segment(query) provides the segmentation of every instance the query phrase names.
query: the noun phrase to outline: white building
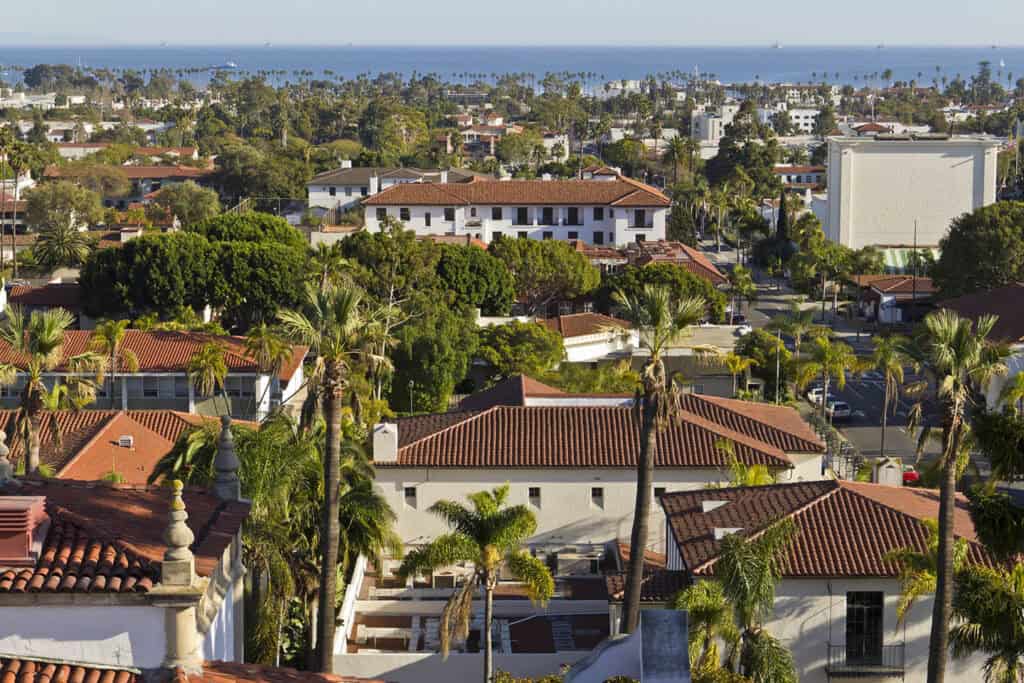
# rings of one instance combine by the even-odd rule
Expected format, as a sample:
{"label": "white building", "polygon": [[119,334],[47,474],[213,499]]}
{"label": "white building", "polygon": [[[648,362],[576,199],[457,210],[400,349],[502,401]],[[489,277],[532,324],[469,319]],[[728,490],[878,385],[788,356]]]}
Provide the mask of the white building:
{"label": "white building", "polygon": [[487,243],[499,237],[542,239],[580,240],[589,244],[623,245],[631,242],[664,239],[666,219],[671,200],[655,188],[624,177],[616,177],[606,180],[509,180],[497,182],[439,183],[435,184],[415,183],[397,185],[364,201],[366,230],[377,231],[386,217],[397,219],[419,235],[470,235]]}
{"label": "white building", "polygon": [[[884,559],[890,551],[908,547],[926,552],[923,522],[938,516],[938,491],[879,484],[829,480],[791,484],[671,493],[661,497],[668,539],[667,570],[654,572],[644,585],[644,607],[662,607],[688,582],[712,579],[722,538],[735,532],[750,537],[781,518],[792,520],[798,530],[788,550],[771,617],[763,626],[789,649],[795,660],[800,682],[819,683],[844,679],[925,681],[933,597],[923,597],[909,610],[905,626],[897,623],[896,610],[901,594],[897,565]],[[968,562],[991,564],[993,560],[978,540],[962,495],[955,511],[954,534],[968,541]],[[984,657],[974,656],[964,659],[950,658],[945,679],[951,683],[973,683],[982,679]],[[615,575],[608,580],[615,618],[621,610],[623,578]],[[896,461],[884,461],[880,480],[901,481],[902,466]]]}
{"label": "white building", "polygon": [[699,112],[695,111],[691,118],[691,137],[699,142],[717,145],[725,133],[726,127],[732,123],[740,108],[740,104],[724,104],[715,108],[710,108]]}
{"label": "white building", "polygon": [[[395,529],[407,547],[423,544],[446,530],[442,521],[427,509],[439,499],[462,500],[467,494],[509,483],[511,504],[528,504],[537,514],[538,529],[527,544],[538,552],[556,552],[568,546],[597,546],[630,536],[634,504],[639,425],[628,396],[585,396],[566,394],[532,381],[516,377],[463,402],[459,412],[404,418],[374,427],[373,458],[377,471],[376,484],[398,517]],[[794,409],[687,393],[684,397],[682,418],[661,432],[654,482],[656,492],[700,489],[728,479],[729,456],[715,442],[733,442],[737,459],[747,464],[764,463],[784,481],[820,480],[823,444]],[[664,549],[664,535],[652,533],[651,550]]]}
{"label": "white building", "polygon": [[566,362],[574,363],[595,362],[615,357],[628,358],[639,346],[638,333],[625,321],[598,313],[584,312],[543,319],[539,322],[562,336]]}
{"label": "white building", "polygon": [[450,170],[434,169],[430,170],[411,168],[353,167],[351,161],[344,160],[339,168],[316,175],[306,185],[310,207],[344,210],[357,206],[362,199],[372,196],[393,186],[406,183],[449,182],[466,182],[472,178],[481,179],[487,177],[473,172],[457,169]]}
{"label": "white building", "polygon": [[[870,245],[935,247],[946,233],[953,218],[995,202],[997,156],[1000,145],[996,139],[985,136],[921,136],[913,137],[881,135],[869,138],[835,137],[828,139],[828,218],[823,227],[830,240],[855,249]],[[915,241],[915,220],[917,224],[917,236]]]}
{"label": "white building", "polygon": [[814,129],[817,118],[821,111],[816,108],[792,107],[788,109],[789,119],[794,126],[801,134],[812,134]]}

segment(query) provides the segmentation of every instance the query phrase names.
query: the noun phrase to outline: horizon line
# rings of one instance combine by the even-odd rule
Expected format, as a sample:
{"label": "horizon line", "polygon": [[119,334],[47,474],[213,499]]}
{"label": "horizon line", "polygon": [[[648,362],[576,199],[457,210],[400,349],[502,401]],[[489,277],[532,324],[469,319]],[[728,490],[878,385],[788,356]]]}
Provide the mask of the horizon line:
{"label": "horizon line", "polygon": [[[604,43],[568,43],[564,42],[512,43],[492,43],[480,44],[445,42],[403,42],[399,43],[382,41],[312,42],[273,41],[239,42],[181,42],[165,41],[112,43],[95,38],[96,42],[56,42],[46,41],[9,43],[0,50],[14,48],[22,49],[85,48],[93,49],[152,48],[222,48],[226,47],[255,48],[277,47],[296,48],[384,47],[402,49],[438,48],[451,49],[510,48],[567,48],[636,49],[692,48],[696,49],[719,48],[774,48],[775,41],[727,43],[624,42],[612,44]],[[979,48],[984,49],[1023,49],[1024,44],[972,43],[898,43],[872,42],[824,43],[780,42],[780,49],[793,48],[836,49],[868,47],[885,49],[896,48],[922,49],[926,48],[951,49]]]}

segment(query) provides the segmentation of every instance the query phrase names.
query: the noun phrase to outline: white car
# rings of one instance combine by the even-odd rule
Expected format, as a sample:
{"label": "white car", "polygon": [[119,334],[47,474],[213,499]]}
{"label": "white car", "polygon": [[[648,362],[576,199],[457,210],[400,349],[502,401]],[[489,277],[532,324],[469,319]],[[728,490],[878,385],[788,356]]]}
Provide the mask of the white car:
{"label": "white car", "polygon": [[814,405],[820,404],[822,396],[824,392],[824,388],[820,386],[816,386],[807,391],[806,396],[807,401]]}
{"label": "white car", "polygon": [[838,400],[830,399],[826,406],[826,415],[833,420],[839,420],[850,419],[852,412],[849,404],[844,401]]}
{"label": "white car", "polygon": [[744,336],[751,333],[753,328],[747,324],[738,326],[735,333],[739,336]]}

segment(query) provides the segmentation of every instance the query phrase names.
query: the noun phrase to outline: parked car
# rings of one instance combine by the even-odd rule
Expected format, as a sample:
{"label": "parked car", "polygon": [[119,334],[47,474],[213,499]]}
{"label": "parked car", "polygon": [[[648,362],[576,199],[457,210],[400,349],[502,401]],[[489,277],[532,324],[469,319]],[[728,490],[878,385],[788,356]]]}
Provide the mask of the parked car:
{"label": "parked car", "polygon": [[827,416],[832,420],[842,420],[849,419],[853,413],[850,406],[847,402],[840,400],[836,400],[831,397],[827,403],[825,411]]}
{"label": "parked car", "polygon": [[733,325],[744,325],[747,321],[745,315],[741,314],[734,314],[731,319]]}
{"label": "parked car", "polygon": [[820,386],[813,386],[805,394],[807,401],[813,405],[819,405],[824,391],[824,387]]}
{"label": "parked car", "polygon": [[903,469],[903,484],[906,485],[917,484],[920,480],[920,473],[911,465],[905,465]]}
{"label": "parked car", "polygon": [[739,326],[736,330],[736,335],[740,336],[744,336],[751,333],[753,328],[749,325],[744,324]]}

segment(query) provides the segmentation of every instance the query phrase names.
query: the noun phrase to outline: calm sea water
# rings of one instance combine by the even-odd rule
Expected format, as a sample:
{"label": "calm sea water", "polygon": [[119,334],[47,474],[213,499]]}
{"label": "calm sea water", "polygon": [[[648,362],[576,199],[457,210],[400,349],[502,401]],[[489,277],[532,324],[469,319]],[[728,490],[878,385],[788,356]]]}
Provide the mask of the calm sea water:
{"label": "calm sea water", "polygon": [[[161,68],[201,70],[230,62],[238,64],[239,73],[275,70],[287,72],[279,80],[296,80],[295,70],[308,70],[321,77],[326,69],[344,78],[388,72],[434,74],[459,82],[466,71],[481,74],[524,72],[542,77],[546,72],[592,72],[595,85],[602,80],[640,78],[646,75],[678,71],[711,73],[724,82],[749,82],[757,79],[770,82],[820,82],[825,73],[829,82],[857,84],[868,74],[891,69],[896,80],[918,79],[923,85],[935,78],[972,75],[981,60],[988,60],[1000,81],[1024,76],[1024,48],[987,46],[969,47],[766,47],[546,47],[542,46],[420,47],[378,46],[257,46],[191,47],[165,46],[116,47],[0,47],[0,71],[7,71],[6,80],[17,80],[18,74],[10,66],[29,66],[40,63],[62,63],[95,67],[144,69]],[[189,76],[202,83],[206,76],[203,72]]]}

